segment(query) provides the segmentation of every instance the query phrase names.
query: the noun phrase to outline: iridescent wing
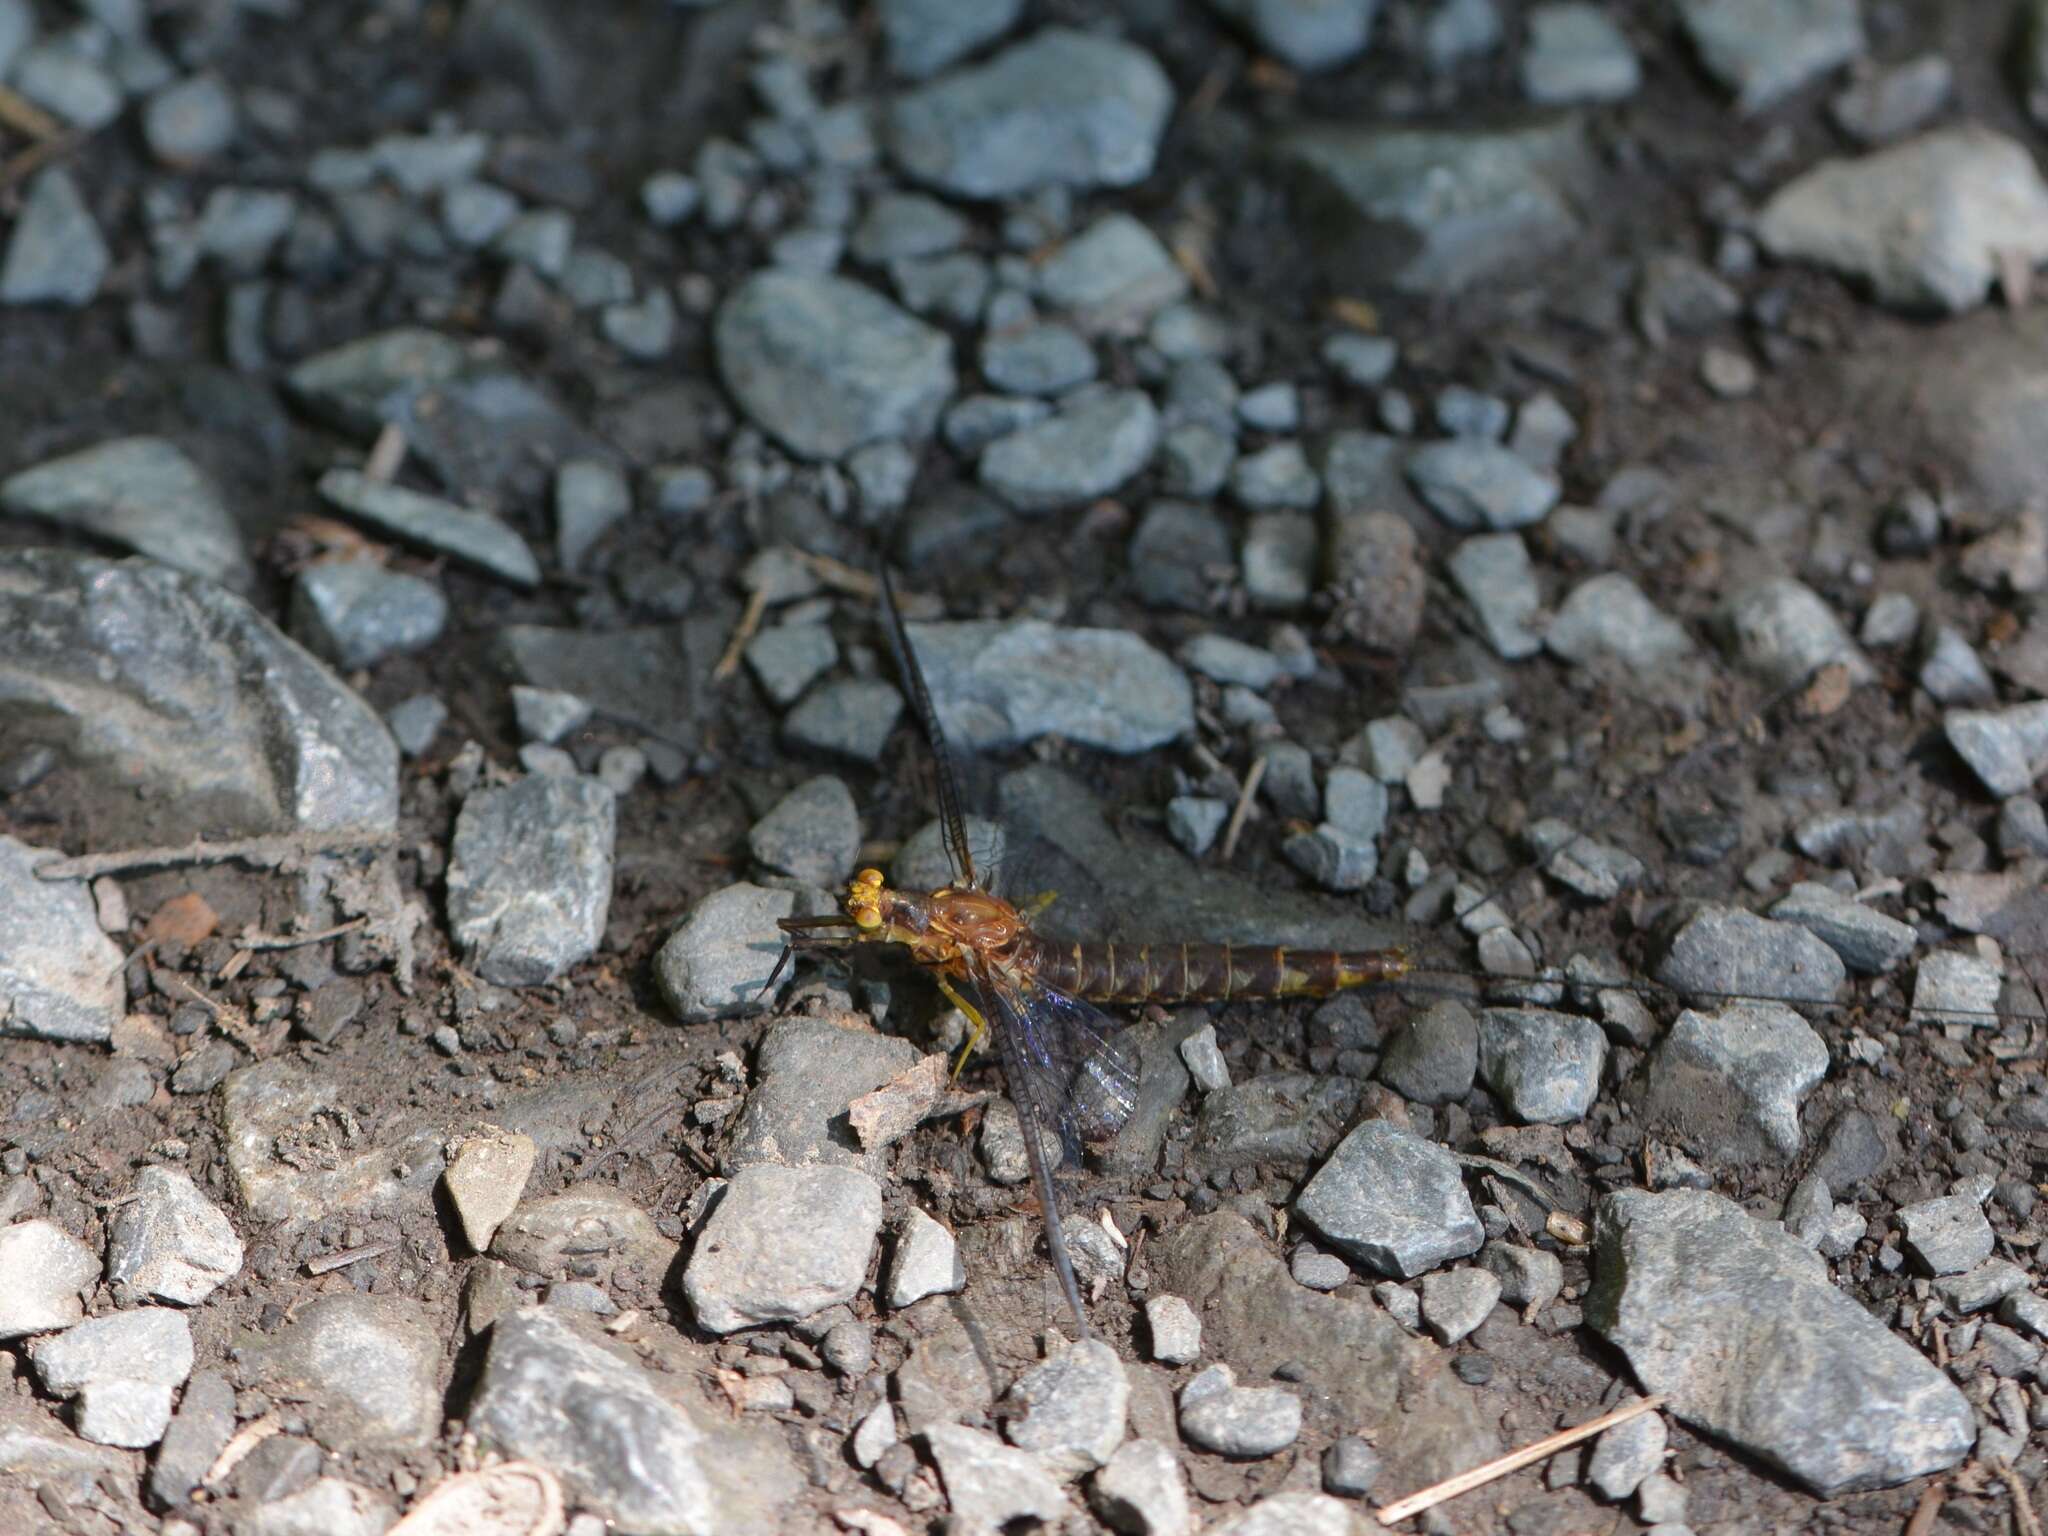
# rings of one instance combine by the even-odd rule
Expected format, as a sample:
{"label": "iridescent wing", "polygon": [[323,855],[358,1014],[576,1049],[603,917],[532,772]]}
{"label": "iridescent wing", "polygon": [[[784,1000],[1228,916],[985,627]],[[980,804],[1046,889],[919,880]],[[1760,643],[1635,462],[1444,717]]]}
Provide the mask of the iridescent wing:
{"label": "iridescent wing", "polygon": [[1046,984],[986,973],[973,981],[974,998],[995,1033],[1009,1088],[1022,1116],[1058,1131],[1068,1164],[1079,1165],[1084,1150],[1111,1142],[1136,1110],[1139,1060],[1120,1027],[1093,1006]]}
{"label": "iridescent wing", "polygon": [[880,572],[885,628],[899,674],[928,741],[934,764],[941,826],[956,888],[980,888],[981,884],[969,842],[966,821],[953,760],[927,686],[908,638],[886,566]]}

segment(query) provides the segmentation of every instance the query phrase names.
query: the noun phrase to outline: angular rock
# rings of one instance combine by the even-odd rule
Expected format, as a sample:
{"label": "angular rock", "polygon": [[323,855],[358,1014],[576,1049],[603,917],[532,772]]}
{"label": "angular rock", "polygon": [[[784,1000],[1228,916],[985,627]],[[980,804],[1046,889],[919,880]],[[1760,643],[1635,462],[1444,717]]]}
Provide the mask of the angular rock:
{"label": "angular rock", "polygon": [[1294,69],[1309,72],[1332,68],[1357,56],[1367,48],[1380,0],[1210,0],[1211,9],[1244,29],[1260,47]]}
{"label": "angular rock", "polygon": [[1125,1438],[1131,1388],[1116,1351],[1101,1340],[1084,1340],[1019,1377],[1006,1400],[1023,1411],[1004,1425],[1010,1443],[1035,1454],[1047,1471],[1064,1483],[1106,1464]]}
{"label": "angular rock", "polygon": [[1171,83],[1151,55],[1128,43],[1066,28],[1048,27],[987,61],[896,97],[888,112],[891,155],[908,175],[957,196],[981,199],[1011,198],[1050,186],[1130,186],[1148,177],[1174,101]]}
{"label": "angular rock", "polygon": [[47,520],[131,550],[171,567],[242,592],[248,588],[253,574],[240,529],[213,480],[176,445],[162,438],[141,436],[110,440],[18,472],[0,482],[0,511]]}
{"label": "angular rock", "polygon": [[490,1248],[495,1232],[517,1209],[538,1154],[534,1139],[523,1134],[499,1131],[470,1138],[454,1151],[443,1176],[448,1195],[463,1228],[464,1238],[471,1250],[480,1254]]}
{"label": "angular rock", "polygon": [[2010,253],[2032,265],[2048,256],[2048,188],[2026,146],[1977,124],[1941,128],[1856,160],[1825,161],[1781,189],[1761,210],[1755,230],[1762,245],[1780,260],[1813,261],[1867,284],[1879,303],[1902,310],[1956,314],[1980,305],[1999,274],[2001,254]]}
{"label": "angular rock", "polygon": [[851,791],[836,776],[819,776],[795,787],[748,831],[749,849],[755,859],[770,870],[825,887],[840,886],[852,873],[860,842],[860,821]]}
{"label": "angular rock", "polygon": [[303,570],[293,585],[291,631],[315,653],[346,671],[370,667],[389,656],[424,650],[441,637],[449,606],[438,585],[421,577],[393,570],[373,560],[322,561]]}
{"label": "angular rock", "polygon": [[1512,1118],[1526,1124],[1564,1124],[1584,1118],[1597,1094],[1606,1057],[1606,1034],[1594,1020],[1537,1009],[1487,1009],[1480,1014],[1478,1030],[1478,1073]]}
{"label": "angular rock", "polygon": [[337,1477],[323,1477],[289,1496],[263,1503],[247,1520],[248,1536],[383,1536],[397,1517],[392,1501],[384,1495]]}
{"label": "angular rock", "polygon": [[62,166],[50,166],[35,176],[23,201],[0,266],[0,305],[48,304],[77,307],[91,303],[99,292],[111,262],[107,244],[71,173]]}
{"label": "angular rock", "polygon": [[888,1307],[899,1310],[932,1295],[955,1293],[965,1288],[966,1277],[957,1242],[950,1231],[914,1206],[907,1214],[897,1236],[895,1250],[891,1260],[886,1296]]}
{"label": "angular rock", "polygon": [[226,1214],[204,1194],[184,1171],[151,1165],[136,1174],[132,1198],[115,1212],[109,1232],[107,1280],[163,1301],[195,1306],[241,1270],[244,1248]]}
{"label": "angular rock", "polygon": [[1365,270],[1404,292],[1444,295],[1535,267],[1574,242],[1581,226],[1574,202],[1595,175],[1583,132],[1576,120],[1563,119],[1507,129],[1322,126],[1292,130],[1274,145],[1274,157],[1292,184],[1320,262],[1334,282]]}
{"label": "angular rock", "polygon": [[1472,607],[1484,635],[1497,654],[1508,660],[1524,659],[1543,649],[1541,626],[1537,621],[1543,603],[1534,567],[1522,538],[1513,532],[1471,537],[1460,542],[1446,562],[1447,572]]}
{"label": "angular rock", "polygon": [[100,927],[90,890],[80,881],[45,881],[35,873],[37,866],[59,856],[54,851],[34,848],[0,833],[0,908],[8,917],[0,926],[0,1034],[86,1043],[105,1043],[126,1012],[127,992],[122,951]]}
{"label": "angular rock", "polygon": [[895,74],[910,80],[925,80],[1011,29],[1023,9],[1023,0],[882,0],[876,7],[889,66]]}
{"label": "angular rock", "polygon": [[1187,1152],[1188,1167],[1204,1176],[1226,1170],[1270,1163],[1301,1165],[1325,1157],[1356,1110],[1359,1092],[1356,1082],[1340,1076],[1276,1071],[1218,1089],[1205,1096]]}
{"label": "angular rock", "polygon": [[1897,1216],[1906,1250],[1927,1274],[1939,1276],[1957,1275],[1980,1264],[1992,1254],[1994,1235],[1979,1200],[1959,1193],[1900,1207]]}
{"label": "angular rock", "polygon": [[1686,920],[1670,938],[1654,974],[1659,982],[1680,990],[1715,996],[1750,994],[1814,1002],[1832,1002],[1846,978],[1845,966],[1835,952],[1805,928],[1729,908],[1703,907]]}
{"label": "angular rock", "polygon": [[345,1126],[353,1123],[353,1099],[334,1077],[315,1078],[295,1056],[285,1054],[230,1071],[221,1085],[221,1123],[227,1158],[241,1206],[258,1222],[298,1225],[321,1220],[330,1215],[390,1207],[426,1193],[443,1166],[441,1131],[402,1120],[381,1135],[346,1139],[336,1129],[307,1142],[307,1126]]}
{"label": "angular rock", "polygon": [[1679,16],[1703,65],[1735,98],[1738,111],[1747,116],[1767,109],[1816,77],[1851,61],[1864,51],[1865,41],[1858,0],[1679,0]]}
{"label": "angular rock", "polygon": [[190,1329],[184,1315],[166,1308],[142,1308],[82,1321],[61,1333],[42,1336],[29,1345],[29,1355],[43,1388],[55,1395],[78,1398],[76,1418],[81,1435],[97,1443],[130,1448],[148,1447],[161,1439],[171,1419],[172,1393],[191,1373],[194,1357]]}
{"label": "angular rock", "polygon": [[1540,106],[1557,106],[1618,101],[1634,96],[1641,84],[1641,63],[1625,35],[1598,6],[1579,0],[1533,6],[1527,16],[1528,36],[1519,68],[1524,94]]}
{"label": "angular rock", "polygon": [[526,541],[498,517],[433,496],[373,479],[354,469],[334,468],[323,474],[316,487],[324,500],[341,511],[416,546],[447,555],[463,563],[527,589],[540,584],[540,565]]}
{"label": "angular rock", "polygon": [[785,947],[785,939],[776,922],[794,912],[795,898],[791,891],[766,889],[742,882],[711,893],[697,903],[655,956],[656,977],[666,1000],[683,1023],[703,1023],[770,1002],[788,980],[786,967],[774,992],[763,991]]}
{"label": "angular rock", "polygon": [[1649,672],[1693,654],[1694,645],[1683,627],[1656,609],[1631,579],[1619,573],[1603,573],[1580,583],[1559,607],[1544,634],[1545,647],[1563,659],[1584,666],[1610,661]]}
{"label": "angular rock", "polygon": [[727,1156],[732,1166],[771,1162],[799,1165],[822,1163],[864,1168],[879,1175],[883,1145],[864,1146],[849,1119],[849,1105],[910,1071],[920,1057],[910,1042],[867,1028],[861,1016],[791,1017],[776,1020],[763,1037],[755,1059],[755,1079],[737,1122]]}
{"label": "angular rock", "polygon": [[84,1316],[80,1292],[97,1284],[102,1269],[93,1252],[53,1222],[39,1218],[0,1227],[0,1272],[8,1276],[8,1284],[0,1290],[0,1339],[11,1339],[70,1327]]}
{"label": "angular rock", "polygon": [[235,1427],[234,1390],[224,1374],[218,1370],[202,1369],[192,1375],[181,1395],[176,1414],[163,1437],[152,1465],[147,1486],[153,1500],[165,1506],[183,1505],[201,1484]]}
{"label": "angular rock", "polygon": [[1916,970],[1912,1013],[1916,1023],[1957,1023],[1983,1028],[1994,1023],[2002,983],[2001,966],[1987,958],[1951,950],[1937,950],[1923,958]]}
{"label": "angular rock", "polygon": [[608,1185],[575,1185],[562,1194],[523,1200],[492,1237],[491,1256],[527,1274],[549,1279],[557,1279],[571,1267],[607,1285],[660,1283],[668,1276],[679,1250],[677,1244],[664,1237],[646,1212]]}
{"label": "angular rock", "polygon": [[982,455],[978,472],[982,484],[1020,512],[1046,512],[1091,501],[1115,492],[1149,463],[1160,438],[1159,415],[1149,396],[1136,389],[1102,393],[998,439]]}
{"label": "angular rock", "polygon": [[1821,1497],[1893,1485],[1955,1465],[1968,1453],[1976,1435],[1975,1417],[1963,1396],[1935,1366],[1830,1283],[1824,1261],[1774,1224],[1759,1223],[1722,1196],[1700,1189],[1658,1194],[1627,1190],[1603,1197],[1595,1219],[1595,1282],[1584,1303],[1587,1323],[1624,1353],[1637,1377],[1649,1391],[1667,1394],[1675,1416],[1783,1470]]}
{"label": "angular rock", "polygon": [[152,844],[196,837],[332,830],[390,833],[396,826],[398,752],[378,715],[320,664],[235,595],[214,584],[147,561],[113,562],[51,550],[17,550],[0,557],[0,731],[58,746],[79,769],[103,808],[95,835]]}
{"label": "angular rock", "polygon": [[923,1432],[956,1519],[974,1528],[1001,1530],[1028,1519],[1055,1528],[1074,1512],[1059,1485],[1030,1453],[1005,1446],[988,1433],[955,1423],[933,1424]]}
{"label": "angular rock", "polygon": [[538,775],[503,788],[475,790],[464,803],[456,823],[446,880],[450,934],[485,980],[509,987],[548,983],[595,952],[603,938],[611,895],[617,797],[595,778]]}
{"label": "angular rock", "polygon": [[1423,1277],[1420,1298],[1422,1320],[1433,1337],[1448,1348],[1468,1336],[1483,1323],[1503,1294],[1501,1282],[1489,1269],[1469,1267],[1431,1273]]}
{"label": "angular rock", "polygon": [[1124,211],[1107,212],[1051,253],[1036,270],[1037,292],[1048,305],[1065,312],[1085,335],[1124,330],[1183,298],[1188,290],[1188,277],[1152,230]]}
{"label": "angular rock", "polygon": [[2035,701],[1997,710],[1950,710],[1944,717],[1944,731],[1952,747],[1993,794],[2003,798],[2027,792],[2041,772],[2048,771],[2048,702]]}
{"label": "angular rock", "polygon": [[1619,1501],[1630,1497],[1641,1483],[1662,1466],[1669,1433],[1662,1415],[1651,1411],[1608,1430],[1597,1439],[1587,1466],[1587,1480],[1606,1500]]}
{"label": "angular rock", "polygon": [[1218,1364],[1201,1371],[1182,1388],[1179,1397],[1179,1421],[1182,1434],[1197,1447],[1231,1457],[1254,1458],[1272,1455],[1294,1443],[1301,1431],[1302,1405],[1299,1396],[1278,1388],[1239,1387],[1229,1366]]}
{"label": "angular rock", "polygon": [[1168,1295],[1148,1298],[1144,1306],[1153,1359],[1167,1365],[1189,1364],[1200,1356],[1201,1345],[1201,1323],[1193,1308],[1181,1297]]}
{"label": "angular rock", "polygon": [[1053,734],[1098,750],[1128,754],[1146,751],[1186,735],[1194,729],[1193,691],[1184,672],[1144,641],[1127,631],[1060,627],[1033,619],[1002,622],[914,624],[907,627],[947,738],[971,752],[1001,750]]}
{"label": "angular rock", "polygon": [[769,1322],[801,1319],[853,1299],[860,1290],[881,1222],[881,1193],[875,1179],[857,1169],[826,1166],[789,1168],[763,1163],[739,1169],[699,1233],[683,1276],[683,1289],[700,1327],[721,1334]]}
{"label": "angular rock", "polygon": [[1454,439],[1424,445],[1409,457],[1406,473],[1417,494],[1449,525],[1463,531],[1482,529],[1507,532],[1539,522],[1556,504],[1562,491],[1556,477],[1535,468],[1500,443]]}
{"label": "angular rock", "polygon": [[1362,1124],[1343,1140],[1298,1196],[1295,1209],[1329,1241],[1383,1274],[1411,1278],[1450,1260],[1478,1252],[1484,1241],[1484,1232],[1464,1188],[1458,1163],[1445,1149],[1380,1119]]}
{"label": "angular rock", "polygon": [[247,1353],[246,1366],[252,1379],[288,1395],[300,1405],[310,1433],[331,1452],[344,1455],[383,1450],[409,1451],[425,1445],[439,1430],[442,1414],[442,1344],[416,1301],[335,1292],[302,1305],[280,1329]]}
{"label": "angular rock", "polygon": [[1788,1160],[1798,1155],[1802,1142],[1798,1108],[1824,1078],[1830,1061],[1825,1043],[1800,1015],[1780,1003],[1733,1000],[1712,1013],[1683,1011],[1659,1047],[1649,1075],[1645,1114],[1688,1131],[1690,1139],[1732,1159],[1769,1158]]}
{"label": "angular rock", "polygon": [[741,409],[793,452],[808,458],[837,459],[871,442],[929,437],[955,387],[950,339],[859,283],[836,276],[767,268],[746,279],[727,296],[713,324],[713,343],[721,374]]}
{"label": "angular rock", "polygon": [[1863,975],[1887,974],[1909,958],[1918,941],[1917,929],[1815,882],[1799,882],[1768,910],[1772,920],[1797,923],[1825,941],[1852,971]]}
{"label": "angular rock", "polygon": [[1096,1513],[1110,1528],[1140,1536],[1188,1536],[1194,1527],[1185,1475],[1173,1450],[1160,1441],[1141,1439],[1124,1443],[1090,1482],[1089,1500]]}
{"label": "angular rock", "polygon": [[1453,1000],[1442,1000],[1406,1021],[1389,1039],[1379,1065],[1378,1078],[1411,1102],[1435,1105],[1457,1102],[1469,1095],[1478,1069],[1479,1025],[1469,1010]]}

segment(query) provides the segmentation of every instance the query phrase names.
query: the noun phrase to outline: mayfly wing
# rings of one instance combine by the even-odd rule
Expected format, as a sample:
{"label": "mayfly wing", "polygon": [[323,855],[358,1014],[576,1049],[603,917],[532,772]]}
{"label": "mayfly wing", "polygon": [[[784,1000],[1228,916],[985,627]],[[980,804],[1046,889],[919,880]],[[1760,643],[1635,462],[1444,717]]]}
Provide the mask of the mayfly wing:
{"label": "mayfly wing", "polygon": [[935,706],[911,644],[894,593],[893,585],[885,565],[880,574],[885,628],[900,678],[908,693],[932,753],[943,836],[956,887],[971,888],[981,884],[970,844],[955,768]]}
{"label": "mayfly wing", "polygon": [[1078,1165],[1085,1150],[1111,1141],[1136,1110],[1140,1063],[1126,1031],[1091,1005],[1053,987],[1031,980],[1016,983],[990,974],[976,988],[992,1026],[997,1032],[1012,1095],[1029,1097],[1042,1122],[1057,1130],[1068,1162]]}

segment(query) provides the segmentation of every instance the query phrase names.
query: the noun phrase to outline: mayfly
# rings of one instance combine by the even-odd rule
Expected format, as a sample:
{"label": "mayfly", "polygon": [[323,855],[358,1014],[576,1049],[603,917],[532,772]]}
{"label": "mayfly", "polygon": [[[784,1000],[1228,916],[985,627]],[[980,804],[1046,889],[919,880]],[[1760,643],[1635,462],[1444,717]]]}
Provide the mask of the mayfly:
{"label": "mayfly", "polygon": [[1056,1130],[1064,1161],[1078,1162],[1085,1148],[1112,1140],[1137,1107],[1138,1062],[1116,1027],[1091,1002],[1126,1006],[1327,995],[1344,989],[1396,980],[1410,973],[1411,961],[1399,948],[1345,951],[1186,942],[1161,944],[1055,943],[1034,931],[1029,914],[994,892],[970,849],[965,816],[943,730],[885,573],[881,586],[886,627],[897,668],[933,753],[942,832],[951,878],[941,889],[918,893],[891,888],[877,868],[860,869],[842,894],[840,915],[781,921],[791,951],[870,942],[902,947],[971,1023],[961,1062],[991,1034],[1022,1126],[1031,1176],[1043,1213],[1049,1255],[1081,1338],[1091,1333],[1063,1233],[1043,1130]]}

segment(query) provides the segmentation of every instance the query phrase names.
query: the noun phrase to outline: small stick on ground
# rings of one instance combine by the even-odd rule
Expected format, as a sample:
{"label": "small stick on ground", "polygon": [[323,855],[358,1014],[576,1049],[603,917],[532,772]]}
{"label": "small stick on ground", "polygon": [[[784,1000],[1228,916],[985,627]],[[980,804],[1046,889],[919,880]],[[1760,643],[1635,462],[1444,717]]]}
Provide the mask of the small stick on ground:
{"label": "small stick on ground", "polygon": [[871,600],[880,596],[880,583],[872,573],[825,555],[798,549],[795,555],[827,585],[848,595]]}
{"label": "small stick on ground", "polygon": [[2006,1484],[2013,1502],[2014,1518],[2020,1536],[2043,1536],[2043,1523],[2033,1507],[2026,1487],[2009,1461],[2001,1458],[1991,1464],[1992,1470]]}
{"label": "small stick on ground", "polygon": [[1612,1427],[1662,1407],[1666,1398],[1652,1395],[1572,1428],[1561,1430],[1534,1443],[1380,1508],[1375,1515],[1382,1524],[1391,1525],[1551,1456],[1595,1436]]}
{"label": "small stick on ground", "polygon": [[1254,760],[1248,772],[1224,834],[1219,853],[1220,862],[1228,863],[1233,856],[1236,844],[1249,815],[1254,795],[1264,776],[1269,759],[1262,754]]}
{"label": "small stick on ground", "polygon": [[250,1422],[234,1435],[222,1449],[202,1481],[204,1486],[215,1487],[223,1483],[239,1463],[264,1440],[280,1431],[282,1424],[279,1414],[270,1413]]}
{"label": "small stick on ground", "polygon": [[0,84],[0,123],[42,143],[47,143],[65,137],[64,125],[49,113],[13,89]]}
{"label": "small stick on ground", "polygon": [[376,437],[363,468],[364,477],[380,483],[388,483],[394,480],[404,461],[408,448],[408,443],[403,429],[395,423],[387,422]]}
{"label": "small stick on ground", "polygon": [[712,681],[721,683],[729,679],[738,668],[744,649],[758,631],[768,604],[768,595],[765,587],[756,589],[749,594],[745,608],[724,652],[712,671]]}
{"label": "small stick on ground", "polygon": [[0,164],[0,194],[5,192],[38,172],[46,165],[64,156],[84,142],[84,135],[77,133],[68,133],[59,137],[38,141]]}
{"label": "small stick on ground", "polygon": [[363,928],[368,922],[368,917],[360,917],[320,930],[297,934],[275,935],[265,934],[246,928],[236,941],[242,948],[253,950],[269,950],[293,948],[323,942]]}
{"label": "small stick on ground", "polygon": [[1929,1536],[1945,1501],[1946,1485],[1942,1480],[1936,1479],[1925,1489],[1912,1515],[1904,1528],[1903,1536]]}
{"label": "small stick on ground", "polygon": [[384,1256],[398,1248],[398,1242],[391,1240],[381,1240],[307,1260],[305,1265],[308,1275],[319,1276],[356,1263]]}
{"label": "small stick on ground", "polygon": [[44,861],[34,867],[42,880],[88,880],[137,868],[168,867],[235,861],[273,868],[313,858],[321,854],[376,849],[396,844],[395,831],[341,828],[214,842],[197,839],[187,844],[125,850]]}

